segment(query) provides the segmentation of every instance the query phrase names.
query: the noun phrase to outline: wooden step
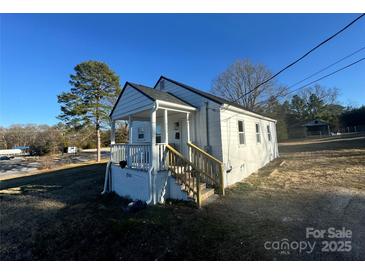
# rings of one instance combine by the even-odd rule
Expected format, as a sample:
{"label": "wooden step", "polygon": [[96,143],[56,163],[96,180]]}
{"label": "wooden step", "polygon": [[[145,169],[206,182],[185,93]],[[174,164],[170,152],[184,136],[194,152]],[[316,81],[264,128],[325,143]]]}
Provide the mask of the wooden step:
{"label": "wooden step", "polygon": [[204,206],[208,205],[208,204],[212,203],[218,199],[219,197],[219,195],[217,194],[213,194],[215,195],[212,195],[204,200],[202,200],[201,205]]}
{"label": "wooden step", "polygon": [[207,188],[201,191],[201,201],[203,201],[207,199],[215,193],[213,188]]}
{"label": "wooden step", "polygon": [[[193,198],[193,192],[188,189],[184,184],[179,182],[180,180],[183,181],[187,178],[187,184],[189,184],[189,180],[191,185],[193,185],[193,182],[194,178],[185,175],[184,170],[184,168],[178,168],[180,169],[176,171],[179,173],[173,175],[181,186],[181,190],[186,192],[188,196],[188,198],[194,200],[196,203],[196,197]],[[200,198],[202,203],[204,202],[214,195],[215,195],[215,191],[214,188],[207,187],[206,183],[200,183]],[[185,172],[190,174],[190,171]]]}
{"label": "wooden step", "polygon": [[[205,183],[200,183],[200,189],[201,191],[207,188]],[[184,184],[179,185],[181,186],[181,190],[186,191],[188,190],[184,188],[186,188]],[[192,181],[191,184],[192,186]]]}
{"label": "wooden step", "polygon": [[[201,191],[201,203],[205,205],[206,204],[212,199],[214,200],[214,197],[218,197],[218,196],[215,192],[213,188],[205,188],[205,189]],[[196,198],[193,198],[192,193],[188,193],[190,192],[182,188],[182,191],[185,191],[188,195],[188,200],[191,201],[197,202]]]}

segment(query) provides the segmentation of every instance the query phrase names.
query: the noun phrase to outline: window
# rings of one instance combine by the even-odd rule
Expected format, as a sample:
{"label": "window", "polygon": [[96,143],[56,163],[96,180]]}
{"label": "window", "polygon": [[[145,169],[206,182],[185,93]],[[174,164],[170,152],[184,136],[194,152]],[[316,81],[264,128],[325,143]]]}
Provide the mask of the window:
{"label": "window", "polygon": [[268,137],[268,141],[271,141],[272,135],[271,137],[271,132],[270,125],[267,125],[267,131]]}
{"label": "window", "polygon": [[244,125],[244,121],[239,120],[238,123],[238,127],[239,143],[240,145],[245,144],[245,134]]}
{"label": "window", "polygon": [[161,143],[161,127],[160,125],[156,125],[156,143]]}
{"label": "window", "polygon": [[144,139],[145,138],[144,133],[144,128],[143,127],[139,127],[138,130],[138,139]]}
{"label": "window", "polygon": [[256,128],[256,139],[257,143],[261,143],[261,141],[260,128],[259,123],[257,123],[255,124]]}

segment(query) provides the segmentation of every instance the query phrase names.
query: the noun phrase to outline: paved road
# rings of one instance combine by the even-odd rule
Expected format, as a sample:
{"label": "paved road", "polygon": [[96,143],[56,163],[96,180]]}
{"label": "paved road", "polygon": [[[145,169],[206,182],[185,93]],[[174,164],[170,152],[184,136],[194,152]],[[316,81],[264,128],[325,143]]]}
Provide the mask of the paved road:
{"label": "paved road", "polygon": [[[6,179],[10,177],[18,177],[29,174],[43,167],[50,168],[50,169],[59,167],[62,165],[83,163],[95,160],[95,150],[90,150],[75,155],[69,154],[57,155],[53,156],[31,157],[16,157],[9,160],[0,160],[0,180]],[[107,159],[110,157],[110,153],[105,149],[101,152],[102,159]]]}

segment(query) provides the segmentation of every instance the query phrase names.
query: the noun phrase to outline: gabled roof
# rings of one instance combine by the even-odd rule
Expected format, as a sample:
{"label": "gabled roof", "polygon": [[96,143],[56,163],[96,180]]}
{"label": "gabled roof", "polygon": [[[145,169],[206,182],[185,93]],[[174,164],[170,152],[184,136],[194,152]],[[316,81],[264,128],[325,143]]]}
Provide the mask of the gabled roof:
{"label": "gabled roof", "polygon": [[160,90],[149,87],[143,85],[132,83],[129,82],[129,85],[133,87],[139,91],[143,93],[148,97],[154,101],[158,100],[173,103],[187,106],[191,107],[193,106],[175,96],[170,93],[161,91]]}
{"label": "gabled roof", "polygon": [[128,82],[126,82],[109,116],[113,115],[112,114],[127,86],[131,86],[132,87],[136,90],[141,93],[148,98],[153,101],[159,100],[171,103],[179,104],[184,106],[193,107],[195,107],[178,98],[174,95],[167,92],[165,92],[142,85],[134,83]]}
{"label": "gabled roof", "polygon": [[302,125],[304,126],[324,126],[329,124],[325,121],[318,119],[314,119],[316,120],[309,121],[306,123]]}
{"label": "gabled roof", "polygon": [[191,91],[216,103],[223,105],[223,104],[227,104],[241,109],[255,113],[254,111],[248,110],[241,105],[237,103],[229,101],[229,100],[223,98],[201,90],[195,88],[177,81],[170,79],[164,76],[160,76],[159,80],[156,83],[154,87],[155,89],[161,79],[164,79],[171,82],[175,84]]}

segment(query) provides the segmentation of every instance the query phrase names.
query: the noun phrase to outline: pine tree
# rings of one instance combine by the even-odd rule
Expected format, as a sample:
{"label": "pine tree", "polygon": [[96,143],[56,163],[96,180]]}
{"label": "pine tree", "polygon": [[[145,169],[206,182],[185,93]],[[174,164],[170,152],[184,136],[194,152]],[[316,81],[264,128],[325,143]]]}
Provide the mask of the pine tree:
{"label": "pine tree", "polygon": [[119,78],[105,63],[96,61],[88,61],[78,64],[74,69],[75,73],[70,76],[70,82],[71,87],[70,91],[62,92],[58,97],[58,101],[61,105],[61,114],[57,117],[70,127],[76,129],[92,125],[95,129],[97,144],[97,161],[100,162],[100,128],[108,124],[109,120],[109,114],[116,99],[121,91]]}

